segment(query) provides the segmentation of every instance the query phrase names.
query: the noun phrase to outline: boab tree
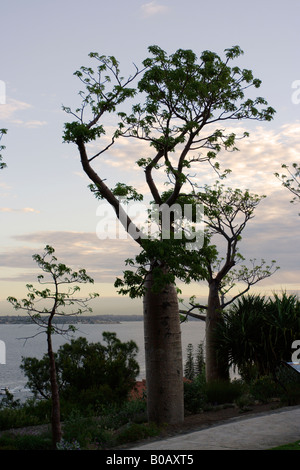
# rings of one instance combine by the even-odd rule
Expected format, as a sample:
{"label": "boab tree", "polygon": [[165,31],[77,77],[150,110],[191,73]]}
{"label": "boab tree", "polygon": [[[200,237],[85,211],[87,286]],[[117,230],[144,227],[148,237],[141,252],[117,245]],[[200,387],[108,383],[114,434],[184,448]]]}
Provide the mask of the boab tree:
{"label": "boab tree", "polygon": [[[36,289],[32,284],[27,284],[28,293],[26,298],[20,301],[13,297],[8,297],[8,301],[12,304],[15,309],[25,310],[29,315],[33,322],[41,327],[47,338],[47,352],[49,360],[49,365],[52,405],[52,416],[51,420],[53,445],[55,449],[62,436],[60,418],[60,402],[55,359],[52,342],[52,335],[56,333],[65,334],[69,331],[73,331],[74,327],[70,325],[65,329],[54,323],[54,317],[80,314],[91,310],[88,306],[88,301],[97,296],[99,294],[92,294],[86,298],[73,297],[81,289],[75,284],[82,283],[94,283],[93,279],[89,277],[84,269],[80,269],[77,273],[62,263],[58,263],[57,259],[54,255],[55,249],[46,244],[44,255],[34,254],[33,258],[41,269],[46,275],[46,279],[42,273],[37,278],[39,283],[45,285],[51,285],[41,290]],[[63,285],[66,290],[61,290]],[[76,310],[72,311],[75,304]]]}
{"label": "boab tree", "polygon": [[[180,312],[206,321],[206,381],[228,380],[228,357],[218,357],[215,336],[216,329],[222,317],[222,312],[224,308],[248,291],[256,283],[270,276],[278,269],[274,260],[268,265],[263,259],[257,265],[255,259],[250,260],[251,265],[240,265],[238,269],[234,267],[245,259],[239,251],[239,244],[242,238],[242,233],[250,219],[254,218],[254,212],[259,203],[265,196],[260,196],[238,189],[226,188],[218,182],[213,187],[205,186],[203,192],[198,192],[195,197],[197,202],[204,205],[205,242],[209,248],[200,252],[198,257],[206,271],[205,278],[209,288],[208,301],[205,305],[195,302],[195,297],[190,299],[190,307]],[[236,283],[241,283],[245,286],[235,295],[226,300],[226,296]],[[218,237],[219,247],[212,242]],[[222,249],[225,256],[219,256]]]}
{"label": "boab tree", "polygon": [[[221,59],[216,53],[204,50],[199,59],[193,51],[180,49],[170,56],[158,46],[150,46],[149,51],[151,56],[145,59],[140,70],[136,67],[133,75],[126,79],[121,76],[118,60],[91,52],[90,57],[98,63],[97,68],[83,67],[75,73],[86,88],[80,92],[82,102],[74,113],[70,108],[63,108],[76,119],[65,124],[64,141],[76,144],[83,169],[92,182],[91,189],[97,197],[104,199],[113,207],[117,216],[149,259],[149,265],[140,290],[130,285],[136,296],[138,290],[144,297],[144,312],[146,375],[149,421],[175,423],[183,421],[182,354],[178,304],[174,274],[170,269],[170,260],[174,260],[174,254],[168,257],[161,243],[149,244],[147,239],[124,211],[118,196],[126,196],[131,199],[143,199],[132,187],[123,182],[109,188],[104,181],[106,175],[97,173],[101,168],[101,154],[110,151],[118,137],[135,139],[149,144],[148,155],[139,159],[137,163],[145,177],[148,191],[154,203],[160,205],[164,202],[167,209],[175,204],[183,186],[187,183],[191,166],[206,161],[212,161],[221,149],[234,150],[236,135],[217,128],[217,122],[246,119],[271,120],[275,111],[270,107],[263,108],[267,103],[261,96],[253,100],[245,97],[245,91],[250,87],[259,88],[261,81],[255,78],[250,70],[230,67],[229,62],[241,55],[243,51],[237,46],[225,50],[225,60]],[[120,122],[109,139],[105,141],[105,117],[111,113],[118,113]],[[165,202],[159,187],[165,171],[165,181],[173,188]],[[140,102],[134,104],[131,113],[127,111],[127,101],[133,97]],[[89,143],[99,140],[99,148],[91,155]],[[171,218],[168,231],[173,231]],[[136,150],[132,144],[130,154]],[[138,81],[137,86],[133,87],[134,81]],[[124,108],[119,107],[124,102]]]}

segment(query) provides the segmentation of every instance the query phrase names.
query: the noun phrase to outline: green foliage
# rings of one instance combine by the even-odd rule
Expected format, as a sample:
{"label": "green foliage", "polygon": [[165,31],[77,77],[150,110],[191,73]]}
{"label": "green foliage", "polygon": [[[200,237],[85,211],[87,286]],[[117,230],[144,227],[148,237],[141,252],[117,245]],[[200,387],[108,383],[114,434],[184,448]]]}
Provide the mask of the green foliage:
{"label": "green foliage", "polygon": [[0,410],[6,408],[14,409],[18,409],[20,406],[20,400],[15,400],[12,393],[7,389],[5,391],[5,395],[1,397],[0,406]]}
{"label": "green foliage", "polygon": [[[111,189],[111,193],[118,198],[126,203],[130,201],[142,201],[143,199],[143,195],[138,193],[132,186],[127,185],[123,183],[117,183],[115,187]],[[95,184],[90,184],[89,187],[91,191],[95,196],[98,199],[103,201],[104,197],[99,189]]]}
{"label": "green foliage", "polygon": [[238,401],[244,392],[244,385],[241,381],[235,380],[230,382],[224,381],[216,381],[207,383],[205,377],[205,370],[200,374],[196,375],[192,381],[184,383],[184,404],[186,412],[195,414],[200,412],[213,406],[216,406],[234,403]]}
{"label": "green foliage", "polygon": [[[97,123],[104,113],[110,113],[115,111],[117,106],[129,98],[134,96],[136,92],[134,88],[130,88],[129,85],[137,73],[125,80],[120,74],[119,64],[113,56],[108,57],[102,56],[96,53],[90,53],[89,57],[97,62],[96,70],[90,67],[83,66],[73,74],[78,77],[84,86],[86,88],[78,94],[82,97],[82,105],[73,112],[71,108],[63,106],[63,110],[67,113],[75,117],[77,120],[70,123],[66,123],[63,138],[64,142],[85,143],[95,140],[105,134],[105,128]],[[88,122],[84,122],[84,115],[89,111]],[[114,136],[117,137],[117,131]]]}
{"label": "green foliage", "polygon": [[[37,276],[38,284],[43,285],[50,284],[51,288],[47,287],[38,290],[33,284],[27,284],[26,287],[28,291],[27,297],[19,301],[15,297],[9,296],[7,300],[17,310],[25,310],[31,318],[33,322],[44,328],[45,332],[50,335],[54,333],[66,333],[61,328],[53,324],[52,320],[55,315],[74,315],[92,311],[88,306],[88,302],[92,299],[98,297],[97,293],[90,294],[87,298],[73,297],[80,291],[80,287],[76,284],[85,283],[94,283],[94,279],[87,275],[85,268],[74,271],[63,263],[59,263],[56,257],[54,248],[46,244],[43,255],[37,254],[33,255],[34,260],[45,275],[41,274]],[[68,330],[73,331],[75,326],[69,325]],[[61,286],[65,286],[64,292]],[[74,304],[76,308],[74,312],[73,308]]]}
{"label": "green foliage", "polygon": [[66,447],[63,443],[68,443],[68,448],[72,444],[76,443],[81,448],[86,447],[88,443],[92,440],[99,439],[103,440],[106,438],[105,434],[105,430],[101,429],[95,418],[91,417],[82,416],[78,410],[74,410],[64,422],[63,433],[63,442],[60,447]]}
{"label": "green foliage", "polygon": [[[114,404],[102,405],[99,410],[99,416],[88,416],[77,410],[73,410],[64,422],[63,433],[63,441],[59,447],[62,450],[79,446],[80,448],[93,449],[104,449],[117,446],[125,443],[155,435],[160,431],[155,425],[146,423],[145,403],[139,400],[126,402],[121,405]],[[144,421],[138,422],[140,414],[143,413]]]}
{"label": "green foliage", "polygon": [[[184,184],[191,183],[190,170],[192,163],[209,161],[218,172],[219,162],[212,163],[221,150],[236,151],[236,136],[233,132],[228,135],[221,129],[205,132],[205,126],[219,121],[244,119],[271,120],[275,112],[262,97],[251,100],[244,95],[250,87],[259,88],[261,83],[250,70],[230,65],[232,61],[239,58],[243,52],[238,45],[225,50],[223,59],[214,52],[204,51],[199,58],[193,51],[180,49],[169,55],[157,45],[148,47],[149,55],[143,62],[141,71],[137,67],[135,73],[127,79],[121,76],[118,60],[91,52],[90,58],[98,64],[97,68],[83,67],[75,73],[86,89],[80,93],[82,100],[81,106],[73,113],[70,108],[63,108],[69,114],[75,116],[76,121],[65,124],[64,141],[77,143],[84,170],[92,181],[91,189],[97,198],[105,198],[118,211],[116,196],[130,200],[142,200],[142,195],[126,183],[119,183],[110,190],[91,167],[92,161],[112,146],[116,138],[129,137],[148,142],[153,156],[141,157],[136,164],[145,171],[147,183],[155,203],[161,205],[164,201],[169,207],[178,201]],[[179,242],[171,236],[172,240],[138,240],[143,251],[135,260],[137,267],[136,271],[127,269],[124,274],[124,279],[117,279],[116,285],[120,293],[136,297],[144,294],[144,279],[149,269],[154,270],[154,289],[168,282],[173,284],[176,277],[188,282],[205,278],[205,272],[202,252],[196,263],[194,254],[186,249],[187,236]],[[86,147],[87,143],[101,137],[106,131],[101,124],[104,115],[116,111],[120,120],[118,126],[112,134],[110,143],[101,148],[96,154],[90,156]],[[167,197],[159,192],[152,173],[163,168],[167,176],[167,182],[172,188]],[[129,114],[118,109],[120,104],[137,95],[137,99]],[[131,85],[138,76],[139,80],[134,89]],[[158,267],[163,263],[167,269],[163,270]],[[195,157],[194,152],[199,152],[202,156]],[[174,154],[178,151],[177,162]],[[249,134],[244,132],[242,138]]]}
{"label": "green foliage", "polygon": [[[143,250],[133,259],[126,259],[126,265],[134,269],[126,269],[123,273],[123,278],[118,278],[115,282],[115,286],[120,294],[128,295],[133,298],[143,296],[145,289],[144,283],[146,275],[151,271],[153,279],[153,291],[158,292],[167,284],[174,284],[176,279],[184,279],[185,283],[189,283],[200,279],[204,279],[207,273],[205,266],[202,262],[204,252],[211,251],[205,240],[202,251],[186,250],[186,240],[183,235],[183,239],[158,239],[154,240],[146,239],[142,242]],[[161,269],[166,266],[169,269]],[[152,261],[157,259],[157,263]],[[163,259],[163,262],[158,261]]]}
{"label": "green foliage", "polygon": [[281,450],[279,451],[286,450],[300,450],[300,441],[296,441],[296,442],[288,444],[285,445],[272,448],[269,450]]}
{"label": "green foliage", "polygon": [[187,358],[184,369],[184,374],[185,378],[192,381],[195,375],[194,366],[193,347],[193,346],[190,342],[187,347]]}
{"label": "green foliage", "polygon": [[207,399],[207,402],[213,405],[219,405],[229,403],[233,403],[242,395],[243,387],[240,381],[235,381],[229,382],[223,381],[217,381],[213,382],[206,383],[205,387],[205,391]]}
{"label": "green foliage", "polygon": [[291,203],[300,202],[300,165],[296,163],[292,163],[292,169],[287,165],[286,164],[282,164],[282,168],[286,170],[288,174],[284,174],[280,175],[279,173],[275,173],[275,176],[281,181],[283,186],[289,190],[293,195],[294,196],[292,200],[290,201]]}
{"label": "green foliage", "polygon": [[65,123],[64,141],[68,143],[71,142],[82,142],[86,143],[91,141],[95,141],[98,138],[102,136],[105,132],[102,126],[99,126],[91,128],[83,123],[75,122]]}
{"label": "green foliage", "polygon": [[149,437],[154,437],[159,433],[160,429],[156,424],[152,423],[129,423],[128,426],[120,431],[117,436],[117,444],[120,445],[131,442],[138,441],[142,439],[145,439]]}
{"label": "green foliage", "polygon": [[203,373],[198,375],[190,382],[184,382],[184,407],[186,412],[194,414],[199,413],[203,411],[207,405],[207,397],[205,387],[205,374]]}
{"label": "green foliage", "polygon": [[260,376],[251,382],[249,390],[254,399],[259,401],[263,403],[268,403],[271,399],[279,397],[282,393],[282,389],[281,389],[280,385],[274,382],[274,378],[270,376]]}
{"label": "green foliage", "polygon": [[29,451],[42,450],[51,450],[51,438],[47,435],[43,436],[37,435],[39,436],[31,435],[13,435],[6,433],[0,437],[0,450],[25,450]]}
{"label": "green foliage", "polygon": [[[103,337],[105,344],[97,343],[88,343],[86,339],[81,337],[63,345],[59,348],[55,356],[59,389],[62,402],[77,404],[80,407],[85,407],[89,404],[94,407],[99,403],[112,403],[125,401],[135,382],[139,367],[135,359],[137,347],[133,341],[123,343],[117,338],[115,333],[104,332]],[[27,385],[35,395],[50,398],[49,358],[46,354],[42,359],[30,358],[23,358],[21,367],[28,381]]]}
{"label": "green foliage", "polygon": [[273,298],[266,299],[260,296],[244,296],[235,303],[232,308],[223,314],[223,322],[218,326],[217,335],[218,353],[222,355],[227,354],[230,364],[236,366],[241,372],[248,371],[251,365],[255,365],[258,375],[267,375],[275,371],[282,361],[290,361],[292,352],[292,342],[300,337],[300,303],[296,296],[283,293],[281,297],[275,294]]}
{"label": "green foliage", "polygon": [[0,411],[0,430],[4,430],[8,429],[17,428],[25,426],[38,425],[45,422],[45,417],[47,421],[51,413],[51,408],[48,402],[46,406],[43,404],[42,408],[39,403],[34,405],[28,402],[24,404],[18,403],[18,406],[13,405],[11,406],[1,406]]}
{"label": "green foliage", "polygon": [[185,378],[189,380],[193,380],[197,376],[202,374],[205,368],[205,365],[203,349],[203,343],[201,343],[197,346],[197,350],[194,356],[194,346],[190,343],[187,347],[187,357],[184,368],[184,374]]}

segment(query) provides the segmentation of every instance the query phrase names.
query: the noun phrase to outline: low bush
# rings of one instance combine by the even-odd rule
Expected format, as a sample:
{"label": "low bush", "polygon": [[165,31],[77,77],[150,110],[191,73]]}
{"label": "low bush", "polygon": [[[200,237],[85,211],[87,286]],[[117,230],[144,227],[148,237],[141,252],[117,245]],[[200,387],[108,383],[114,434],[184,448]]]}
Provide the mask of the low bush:
{"label": "low bush", "polygon": [[200,374],[195,377],[193,381],[189,382],[184,382],[184,404],[185,412],[193,414],[200,413],[204,408],[207,402],[207,398],[205,388],[205,378],[204,374]]}
{"label": "low bush", "polygon": [[206,383],[204,374],[196,376],[196,377],[193,381],[184,383],[184,397],[185,411],[192,414],[199,413],[211,406],[221,405],[229,403],[233,403],[240,399],[245,392],[245,388],[243,382],[239,380],[235,380],[231,382],[218,382]]}
{"label": "low bush", "polygon": [[234,380],[236,381],[228,382],[218,381],[205,384],[205,391],[208,403],[212,405],[217,405],[229,403],[233,403],[242,395],[243,391],[243,385],[241,381]]}
{"label": "low bush", "polygon": [[12,435],[8,433],[4,434],[0,437],[0,451],[7,450],[50,450],[52,446],[52,440],[50,435]]}
{"label": "low bush", "polygon": [[125,428],[118,432],[116,439],[117,444],[120,445],[130,442],[136,441],[150,437],[156,436],[160,431],[159,427],[153,423],[129,423]]}
{"label": "low bush", "polygon": [[275,383],[274,379],[270,376],[262,376],[253,381],[249,386],[249,390],[254,399],[262,403],[268,403],[272,399],[280,397],[282,391],[279,384]]}
{"label": "low bush", "polygon": [[65,449],[74,445],[74,442],[81,448],[105,449],[113,446],[123,444],[135,440],[134,436],[140,439],[151,435],[157,432],[157,428],[146,423],[147,419],[145,402],[140,400],[126,402],[123,406],[112,404],[99,407],[97,416],[91,417],[83,416],[79,410],[74,410],[66,420],[63,425],[63,442],[60,448]]}

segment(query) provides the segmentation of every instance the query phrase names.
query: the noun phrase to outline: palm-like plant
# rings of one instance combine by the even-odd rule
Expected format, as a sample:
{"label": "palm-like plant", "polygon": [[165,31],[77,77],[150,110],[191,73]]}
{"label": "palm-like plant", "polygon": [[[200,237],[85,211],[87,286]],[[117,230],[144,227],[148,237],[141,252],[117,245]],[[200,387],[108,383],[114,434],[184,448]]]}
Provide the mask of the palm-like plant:
{"label": "palm-like plant", "polygon": [[273,373],[282,361],[289,361],[292,353],[291,347],[294,340],[300,337],[300,302],[297,296],[284,294],[280,297],[276,294],[273,299],[257,295],[244,296],[237,300],[230,310],[224,312],[222,322],[217,330],[218,355],[222,356],[227,355],[230,365],[236,367],[242,375],[254,365],[259,376]]}

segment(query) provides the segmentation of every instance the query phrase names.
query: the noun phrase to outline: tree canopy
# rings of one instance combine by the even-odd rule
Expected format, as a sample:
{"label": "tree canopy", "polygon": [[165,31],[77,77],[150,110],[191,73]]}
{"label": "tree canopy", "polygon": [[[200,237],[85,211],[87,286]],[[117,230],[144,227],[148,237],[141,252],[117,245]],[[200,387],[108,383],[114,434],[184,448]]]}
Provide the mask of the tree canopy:
{"label": "tree canopy", "polygon": [[[149,240],[133,222],[122,206],[119,195],[132,200],[142,200],[146,197],[151,198],[151,202],[162,207],[162,218],[178,201],[183,192],[188,195],[195,190],[197,184],[192,175],[200,163],[209,162],[218,172],[219,166],[215,159],[221,150],[236,151],[236,139],[247,137],[247,133],[238,136],[233,132],[228,133],[223,128],[224,123],[246,120],[271,121],[275,111],[262,96],[252,99],[247,96],[249,88],[259,88],[262,82],[249,70],[230,65],[243,53],[238,45],[224,50],[224,59],[212,51],[205,51],[198,57],[193,51],[180,49],[169,55],[156,44],[148,48],[149,55],[139,67],[134,66],[134,73],[125,79],[121,74],[119,64],[115,57],[91,53],[90,58],[97,67],[81,67],[75,74],[84,86],[84,90],[79,93],[81,102],[75,111],[68,107],[63,107],[72,120],[65,124],[63,138],[64,142],[76,144],[83,170],[91,181],[90,188],[95,196],[108,202],[127,231],[142,249],[137,258],[128,263],[137,263],[139,272],[126,271],[124,280],[116,280],[121,291],[128,293],[132,296],[143,295],[148,415],[153,421],[178,423],[183,421],[182,358],[178,305],[175,287],[175,279],[179,272],[186,283],[194,275],[192,267],[195,263],[191,255],[188,264],[185,240],[174,243],[174,217],[169,219],[170,239],[165,239],[160,225],[161,236],[154,240]],[[101,167],[101,156],[115,144],[116,139],[130,139],[132,144],[130,152],[134,154],[134,142],[147,143],[147,155],[139,158],[136,163],[146,183],[146,189],[142,194],[127,181],[108,183]],[[107,117],[112,114],[117,122],[111,133]],[[201,275],[200,271],[199,264],[195,275]],[[188,272],[180,267],[189,266]]]}
{"label": "tree canopy", "polygon": [[[89,343],[86,338],[80,337],[76,339],[72,339],[70,343],[66,343],[60,347],[55,355],[59,391],[61,399],[69,402],[76,403],[79,407],[98,404],[119,403],[127,398],[135,383],[139,368],[135,358],[137,351],[137,346],[132,340],[124,343],[117,338],[115,333],[109,332],[103,332],[103,342]],[[51,397],[49,366],[49,358],[47,354],[41,359],[30,357],[23,358],[21,367],[28,381],[27,385],[36,396],[48,399]]]}

